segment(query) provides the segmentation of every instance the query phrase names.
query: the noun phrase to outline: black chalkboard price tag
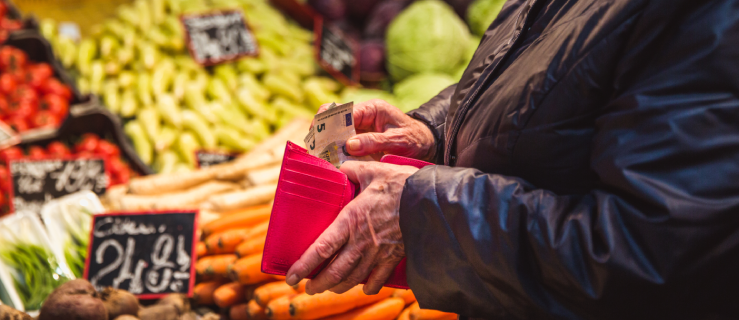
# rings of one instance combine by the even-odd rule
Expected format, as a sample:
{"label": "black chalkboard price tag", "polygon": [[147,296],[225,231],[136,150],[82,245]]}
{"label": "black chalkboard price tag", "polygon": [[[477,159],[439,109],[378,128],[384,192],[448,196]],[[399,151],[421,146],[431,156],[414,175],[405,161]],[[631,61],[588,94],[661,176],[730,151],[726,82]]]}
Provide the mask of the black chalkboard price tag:
{"label": "black chalkboard price tag", "polygon": [[20,139],[17,133],[11,129],[8,125],[1,121],[0,122],[0,149],[9,147],[19,143]]}
{"label": "black chalkboard price tag", "polygon": [[83,190],[89,190],[98,195],[104,194],[109,183],[109,179],[106,173],[103,158],[81,158],[75,159],[69,158],[67,159],[17,160],[10,161],[9,168],[13,186],[11,198],[12,211],[27,210],[39,213],[43,205],[48,201]]}
{"label": "black chalkboard price tag", "polygon": [[234,160],[238,156],[235,154],[231,154],[219,152],[203,150],[197,150],[195,156],[196,154],[196,159],[199,168],[205,168]]}
{"label": "black chalkboard price tag", "polygon": [[320,16],[316,16],[314,23],[314,33],[316,38],[315,42],[316,60],[320,66],[338,80],[344,84],[350,86],[356,85],[359,81],[359,61],[358,56],[359,52],[358,47],[352,39],[347,37],[337,28],[329,24],[324,22]]}
{"label": "black chalkboard price tag", "polygon": [[187,14],[180,17],[185,31],[186,41],[190,54],[197,63],[208,66],[234,60],[246,56],[255,56],[259,53],[256,39],[246,24],[242,11],[232,11],[221,11],[202,14]]}
{"label": "black chalkboard price tag", "polygon": [[195,278],[195,267],[196,255],[194,251],[196,245],[197,211],[169,211],[165,212],[135,212],[102,214],[93,216],[87,259],[83,277],[98,289],[109,286],[128,291],[142,299],[158,299],[170,293],[184,293],[191,297]]}

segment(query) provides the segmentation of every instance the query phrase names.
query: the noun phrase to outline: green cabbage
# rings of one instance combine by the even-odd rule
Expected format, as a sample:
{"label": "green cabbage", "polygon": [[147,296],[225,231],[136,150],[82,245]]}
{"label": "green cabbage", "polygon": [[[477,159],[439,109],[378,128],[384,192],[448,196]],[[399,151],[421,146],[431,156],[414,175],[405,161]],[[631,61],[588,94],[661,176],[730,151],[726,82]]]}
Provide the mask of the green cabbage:
{"label": "green cabbage", "polygon": [[414,74],[424,72],[451,73],[462,62],[470,40],[469,29],[448,4],[438,0],[416,1],[405,10],[399,14],[389,27],[386,34],[387,68],[393,80],[399,81]]}
{"label": "green cabbage", "polygon": [[482,36],[490,25],[498,15],[506,1],[507,0],[476,0],[468,7],[467,16],[468,22],[473,34],[480,36]]}
{"label": "green cabbage", "polygon": [[410,77],[397,84],[394,88],[395,94],[398,100],[398,106],[403,112],[407,112],[416,108],[427,102],[445,88],[457,82],[450,75],[437,73],[421,73]]}
{"label": "green cabbage", "polygon": [[352,101],[356,104],[362,102],[374,99],[381,99],[386,101],[391,105],[396,106],[397,102],[396,98],[390,93],[386,91],[375,89],[364,89],[348,88],[342,91],[340,102],[345,103]]}

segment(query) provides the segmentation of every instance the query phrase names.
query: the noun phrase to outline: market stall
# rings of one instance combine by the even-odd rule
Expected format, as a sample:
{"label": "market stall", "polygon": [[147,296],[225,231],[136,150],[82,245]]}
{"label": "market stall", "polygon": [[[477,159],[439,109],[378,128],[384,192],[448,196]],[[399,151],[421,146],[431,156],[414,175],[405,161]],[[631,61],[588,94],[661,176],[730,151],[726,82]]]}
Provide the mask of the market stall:
{"label": "market stall", "polygon": [[[456,315],[420,309],[411,290],[383,288],[378,295],[365,296],[360,285],[343,294],[324,293],[311,296],[305,293],[305,282],[289,287],[282,276],[262,273],[262,255],[287,141],[302,145],[312,118],[322,104],[384,98],[408,111],[458,79],[478,43],[463,20],[468,3],[450,6],[442,1],[339,1],[193,0],[118,1],[97,24],[79,23],[85,29],[70,33],[68,21],[55,21],[36,11],[37,18],[20,19],[21,14],[10,2],[0,2],[0,12],[8,15],[0,23],[0,89],[5,95],[0,101],[0,216],[0,301],[0,316],[17,314],[19,319],[39,315],[38,319],[342,319],[456,319]],[[479,1],[473,4],[494,11],[499,1]],[[470,16],[471,29],[479,36],[479,19]]]}

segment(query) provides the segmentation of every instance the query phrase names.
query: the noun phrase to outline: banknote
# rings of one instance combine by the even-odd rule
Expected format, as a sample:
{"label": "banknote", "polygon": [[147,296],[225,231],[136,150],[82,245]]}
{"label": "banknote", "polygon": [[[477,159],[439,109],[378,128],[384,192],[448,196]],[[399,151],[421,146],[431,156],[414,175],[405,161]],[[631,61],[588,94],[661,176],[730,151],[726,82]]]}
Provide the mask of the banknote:
{"label": "banknote", "polygon": [[[306,149],[310,155],[316,156],[315,145],[315,135],[314,126],[310,126],[309,132],[304,139],[304,142],[306,146]],[[332,109],[336,107],[337,106],[335,102],[333,102],[329,105],[328,109]]]}
{"label": "banknote", "polygon": [[314,132],[314,155],[319,157],[328,161],[338,168],[344,162],[350,160],[355,160],[368,161],[373,159],[367,156],[361,157],[356,157],[349,155],[345,148],[346,141],[356,134],[353,122],[353,101],[345,104],[339,105],[315,116],[313,128]]}

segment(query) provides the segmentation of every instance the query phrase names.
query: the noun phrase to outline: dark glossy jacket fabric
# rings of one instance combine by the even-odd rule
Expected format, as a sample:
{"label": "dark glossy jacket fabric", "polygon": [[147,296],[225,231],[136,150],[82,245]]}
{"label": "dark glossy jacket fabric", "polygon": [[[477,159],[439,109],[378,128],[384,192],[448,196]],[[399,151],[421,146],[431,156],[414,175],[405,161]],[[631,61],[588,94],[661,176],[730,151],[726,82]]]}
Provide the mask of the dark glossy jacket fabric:
{"label": "dark glossy jacket fabric", "polygon": [[488,31],[460,83],[445,90],[410,115],[428,124],[438,139],[437,166],[426,167],[409,178],[401,199],[400,220],[408,262],[408,281],[422,307],[444,310],[475,318],[512,319],[739,319],[739,1],[668,0],[510,0]]}

